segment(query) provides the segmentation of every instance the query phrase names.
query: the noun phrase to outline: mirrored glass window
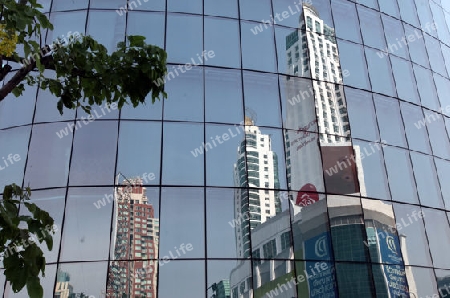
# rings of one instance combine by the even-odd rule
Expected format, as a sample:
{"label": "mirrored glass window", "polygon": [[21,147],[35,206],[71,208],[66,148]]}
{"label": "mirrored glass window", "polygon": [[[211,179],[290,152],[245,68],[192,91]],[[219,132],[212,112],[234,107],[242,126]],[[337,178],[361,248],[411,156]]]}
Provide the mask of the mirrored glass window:
{"label": "mirrored glass window", "polygon": [[428,69],[426,69],[418,65],[413,63],[413,67],[419,93],[422,105],[429,108],[433,110],[439,110],[439,103],[438,96],[434,82],[432,72]]}
{"label": "mirrored glass window", "polygon": [[420,27],[418,16],[416,11],[415,6],[414,0],[407,0],[403,1],[397,1],[400,9],[401,18],[407,23],[408,23],[418,28]]}
{"label": "mirrored glass window", "polygon": [[398,97],[404,100],[414,103],[419,103],[419,99],[418,95],[417,88],[411,64],[410,62],[394,56],[391,56],[391,60],[393,72],[397,90]]}
{"label": "mirrored glass window", "polygon": [[354,148],[358,147],[360,157],[359,157],[357,162],[361,193],[362,196],[376,198],[384,200],[391,200],[389,189],[383,155],[381,148],[382,148],[382,144],[378,143],[372,143],[355,140],[353,140]]}
{"label": "mirrored glass window", "polygon": [[426,34],[424,34],[424,39],[428,53],[430,63],[431,67],[432,70],[444,76],[447,76],[447,71],[445,65],[444,59],[442,55],[440,44],[440,42],[436,39]]}
{"label": "mirrored glass window", "polygon": [[427,124],[428,133],[433,153],[433,155],[443,158],[450,159],[450,144],[448,136],[442,115],[433,112],[426,109],[423,110]]}
{"label": "mirrored glass window", "polygon": [[[118,126],[117,121],[103,121],[91,122],[83,120],[74,123],[70,123],[72,130],[75,126],[75,132],[72,157],[70,169],[69,181],[70,185],[100,185],[98,184],[108,185],[112,184],[114,180],[114,174],[116,153]],[[85,126],[89,126],[88,130]]]}
{"label": "mirrored glass window", "polygon": [[[50,22],[54,25],[54,30],[48,32],[46,40],[47,44],[51,43],[57,40],[58,37],[64,39],[71,34],[75,34],[77,32],[81,34],[85,34],[85,29],[87,12],[85,9],[80,11],[76,11],[63,13],[52,13],[50,18]],[[53,11],[58,10],[58,6],[73,5],[80,5],[80,7],[87,7],[87,4],[83,4],[88,0],[83,0],[78,2],[66,1],[67,2],[57,1],[52,8]]]}
{"label": "mirrored glass window", "polygon": [[[164,47],[164,26],[165,22],[164,21],[165,18],[164,13],[150,12],[128,11],[127,28],[127,35],[140,35],[146,37],[145,43],[158,46],[162,48]],[[151,3],[156,1],[148,1]]]}
{"label": "mirrored glass window", "polygon": [[377,122],[375,115],[374,106],[371,93],[346,87],[345,90],[346,97],[348,104],[348,109],[351,127],[352,127],[352,137],[356,138],[360,138],[366,140],[375,141],[379,139],[379,135],[378,131]]}
{"label": "mirrored glass window", "polygon": [[202,34],[197,33],[203,31],[203,21],[201,17],[192,15],[168,14],[167,17],[166,41],[167,61],[174,63],[181,63],[191,65],[202,65],[205,57],[201,57],[203,46],[203,39]]}
{"label": "mirrored glass window", "polygon": [[402,117],[400,113],[400,107],[398,101],[392,98],[374,94],[374,100],[380,133],[380,139],[389,144],[403,147],[407,147],[404,127]]}
{"label": "mirrored glass window", "polygon": [[[409,54],[407,45],[408,41],[405,36],[403,25],[401,21],[397,19],[382,14],[381,16],[384,27],[385,28],[384,33],[388,44],[386,49],[389,53],[409,60]],[[392,3],[396,6],[396,4],[392,1],[386,0]]]}
{"label": "mirrored glass window", "polygon": [[[87,34],[93,37],[100,43],[104,45],[107,49],[109,53],[114,52],[117,48],[117,43],[124,41],[125,30],[125,26],[126,18],[120,16],[114,11],[90,11],[88,18],[87,30]],[[104,30],[105,27],[110,28],[110,30]]]}
{"label": "mirrored glass window", "polygon": [[433,269],[429,268],[412,267],[408,266],[407,271],[408,283],[410,291],[412,294],[411,296],[415,295],[418,297],[434,296],[438,297],[436,279],[434,275]]}
{"label": "mirrored glass window", "polygon": [[383,150],[391,193],[393,201],[405,202],[406,203],[417,204],[419,203],[412,168],[410,157],[408,150],[398,148],[389,146],[385,146]]}
{"label": "mirrored glass window", "polygon": [[[204,19],[205,31],[204,35],[205,41],[204,47],[207,52],[211,51],[211,58],[204,62],[209,65],[239,68],[241,64],[240,55],[239,26],[239,21],[207,17]],[[217,32],[221,32],[220,36]]]}
{"label": "mirrored glass window", "polygon": [[205,119],[206,122],[217,122],[238,124],[244,121],[243,102],[243,94],[242,87],[241,72],[236,70],[215,69],[211,68],[205,68],[205,108],[206,112]]}
{"label": "mirrored glass window", "polygon": [[62,234],[61,253],[59,261],[85,261],[108,260],[110,240],[111,222],[112,211],[117,195],[112,187],[106,188],[73,188],[69,189],[65,210],[64,221],[64,225],[62,228]]}
{"label": "mirrored glass window", "polygon": [[160,180],[161,143],[161,123],[155,122],[142,122],[120,121],[118,153],[117,172],[129,178],[136,177],[140,177],[143,181],[143,185],[148,185],[159,184]]}
{"label": "mirrored glass window", "polygon": [[429,141],[428,134],[425,123],[426,119],[423,114],[421,108],[407,103],[401,102],[400,104],[402,116],[408,142],[408,145],[410,149],[426,153],[431,154],[431,150]]}
{"label": "mirrored glass window", "polygon": [[442,208],[444,207],[442,198],[437,177],[436,169],[432,157],[430,156],[414,152],[411,152],[411,158],[417,185],[417,189],[419,194],[419,198],[422,205],[427,206],[438,208]]}
{"label": "mirrored glass window", "polygon": [[244,85],[244,93],[245,115],[246,117],[250,117],[256,125],[261,126],[281,127],[281,114],[280,101],[278,87],[278,78],[276,75],[268,74],[263,74],[245,71],[243,75]]}
{"label": "mirrored glass window", "polygon": [[434,267],[443,268],[450,268],[450,260],[447,256],[446,250],[450,245],[450,229],[448,219],[445,212],[426,208],[422,208],[429,243]]}
{"label": "mirrored glass window", "polygon": [[[72,135],[68,126],[66,123],[54,123],[52,124],[43,124],[33,126],[33,130],[28,157],[26,173],[25,174],[25,184],[33,188],[59,187],[63,187],[67,185],[67,181],[69,170],[69,162],[71,153]],[[69,132],[66,136],[64,132]]]}
{"label": "mirrored glass window", "polygon": [[[335,23],[336,36],[340,38],[360,43],[362,42],[359,22],[355,4],[348,1],[342,0],[332,0],[331,3],[332,10]],[[346,51],[340,48],[341,52],[346,52]]]}
{"label": "mirrored glass window", "polygon": [[420,22],[420,27],[422,30],[435,37],[437,37],[436,32],[436,31],[431,29],[430,26],[434,23],[433,16],[431,11],[429,2],[433,2],[432,1],[422,0],[415,0],[415,4],[416,6],[417,12]]}
{"label": "mirrored glass window", "polygon": [[340,56],[339,54],[342,69],[347,70],[348,75],[344,77],[344,84],[352,86],[358,88],[369,90],[370,86],[368,77],[368,73],[365,56],[364,55],[364,50],[363,46],[341,40],[338,40],[339,50]]}
{"label": "mirrored glass window", "polygon": [[438,95],[440,104],[440,106],[442,113],[450,117],[450,97],[447,95],[450,94],[450,80],[439,75],[440,74],[433,73],[434,80]]}
{"label": "mirrored glass window", "polygon": [[18,185],[22,185],[22,182],[28,147],[30,136],[31,126],[26,127],[21,127],[5,130],[0,130],[0,152],[0,191],[3,192],[4,186],[14,183]]}
{"label": "mirrored glass window", "polygon": [[204,11],[205,15],[209,15],[222,16],[233,18],[238,18],[238,1],[236,0],[232,0],[225,2],[226,1],[205,0],[204,3]]}
{"label": "mirrored glass window", "polygon": [[[203,188],[162,188],[161,193],[160,235],[159,258],[163,259],[167,256],[171,257],[175,256],[179,259],[200,258],[205,258],[205,221],[204,192]],[[184,251],[180,247],[187,247]],[[177,217],[172,215],[177,213]]]}
{"label": "mirrored glass window", "polygon": [[371,9],[366,8],[362,6],[357,7],[360,23],[362,36],[364,44],[371,47],[383,50],[386,46],[384,35],[382,21],[381,23],[380,13]]}
{"label": "mirrored glass window", "polygon": [[[273,27],[266,25],[267,28],[260,24],[253,22],[247,22],[241,21],[241,40],[242,62],[243,68],[271,72],[276,72],[276,65]],[[263,26],[260,31],[256,30],[258,26]],[[261,3],[255,6],[257,7],[261,7]],[[254,54],[258,52],[258,56]]]}
{"label": "mirrored glass window", "polygon": [[[171,261],[167,260],[167,262],[161,262],[159,270],[158,281],[158,295],[155,297],[182,297],[186,295],[187,288],[189,290],[189,294],[193,297],[203,297],[205,294],[207,286],[205,284],[205,260],[177,260]],[[173,285],[174,280],[180,281],[177,287]]]}
{"label": "mirrored glass window", "polygon": [[183,1],[184,0],[167,0],[167,10],[172,12],[176,12],[195,13],[200,14],[202,13],[203,5],[202,0]]}
{"label": "mirrored glass window", "polygon": [[240,17],[242,19],[258,21],[262,21],[264,20],[268,23],[272,21],[270,19],[272,15],[271,2],[270,0],[264,0],[260,1],[256,0],[247,0],[243,1],[239,1]]}
{"label": "mirrored glass window", "polygon": [[162,180],[162,184],[191,185],[204,185],[204,159],[203,155],[205,151],[210,149],[204,141],[203,125],[199,124],[177,123],[165,123],[163,129],[164,134],[163,139]]}
{"label": "mirrored glass window", "polygon": [[[206,154],[206,181],[207,185],[218,186],[240,186],[240,184],[246,182],[245,171],[245,145],[246,135],[244,131],[244,126],[218,125],[206,125],[206,138],[205,146],[209,148]],[[252,142],[251,147],[256,149],[260,143],[253,134],[254,138],[246,140],[249,147],[249,142]],[[235,185],[238,176],[240,181],[239,185]],[[262,155],[256,154],[255,158],[262,158]],[[265,149],[270,151],[270,148]]]}
{"label": "mirrored glass window", "polygon": [[[36,100],[36,87],[31,87],[26,85],[25,90],[20,98],[16,98],[13,94],[9,94],[5,99],[0,102],[0,129],[10,127],[24,125],[32,123],[33,116]],[[11,73],[5,77],[5,81],[9,81],[15,73]],[[56,111],[56,104],[52,106]]]}
{"label": "mirrored glass window", "polygon": [[441,191],[444,201],[445,206],[447,210],[450,210],[450,184],[446,183],[447,176],[448,178],[450,174],[450,162],[446,160],[443,160],[438,158],[434,158],[434,163],[435,161],[438,176],[440,184]]}
{"label": "mirrored glass window", "polygon": [[[237,245],[240,242],[236,236],[246,227],[250,225],[250,219],[247,213],[242,213],[241,209],[244,208],[249,199],[247,198],[248,191],[243,189],[208,188],[206,191],[206,222],[207,230],[206,234],[207,248],[207,258],[237,258],[239,249]],[[239,198],[243,200],[240,202],[234,200]]]}
{"label": "mirrored glass window", "polygon": [[389,58],[385,57],[380,58],[380,53],[373,49],[366,47],[365,50],[368,66],[369,74],[373,92],[380,93],[396,97],[395,85],[393,79],[392,71]]}
{"label": "mirrored glass window", "polygon": [[105,277],[107,276],[108,268],[108,261],[103,262],[75,263],[59,264],[57,275],[61,281],[56,283],[55,288],[55,296],[62,295],[67,287],[72,287],[72,293],[82,295],[98,296],[100,293],[104,293],[106,288],[106,281]]}
{"label": "mirrored glass window", "polygon": [[[165,91],[168,95],[168,99],[164,101],[164,107],[163,116],[165,120],[193,121],[202,122],[204,117],[204,89],[203,84],[204,80],[203,69],[202,67],[194,67],[188,70],[182,64],[177,66],[169,66],[168,69],[167,82],[165,86]],[[182,71],[185,73],[180,73]]]}
{"label": "mirrored glass window", "polygon": [[427,237],[423,220],[424,215],[420,207],[402,204],[394,204],[394,208],[396,219],[396,229],[401,240],[401,249],[405,265],[432,266]]}
{"label": "mirrored glass window", "polygon": [[411,61],[412,61],[427,68],[431,68],[430,67],[428,56],[423,38],[423,33],[418,29],[411,26],[407,24],[404,24],[405,33],[405,37],[407,41],[409,52],[411,57]]}
{"label": "mirrored glass window", "polygon": [[385,0],[378,0],[380,11],[385,13],[391,16],[398,18],[400,17],[398,3],[397,5],[397,1]]}
{"label": "mirrored glass window", "polygon": [[[100,8],[113,9],[117,9],[121,7],[126,7],[127,1],[125,0],[92,0],[90,4],[90,8]],[[132,3],[131,6],[129,6],[130,9],[134,8],[134,5]]]}

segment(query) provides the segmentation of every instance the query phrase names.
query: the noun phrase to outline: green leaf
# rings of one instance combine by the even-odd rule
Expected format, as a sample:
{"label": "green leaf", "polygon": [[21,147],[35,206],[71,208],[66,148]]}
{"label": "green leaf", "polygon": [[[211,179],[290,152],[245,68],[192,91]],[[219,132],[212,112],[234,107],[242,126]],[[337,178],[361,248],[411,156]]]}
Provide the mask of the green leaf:
{"label": "green leaf", "polygon": [[144,47],[144,42],[146,38],[143,36],[132,35],[127,37],[130,43],[130,47]]}
{"label": "green leaf", "polygon": [[42,298],[43,296],[43,289],[41,285],[40,284],[40,279],[37,277],[30,277],[27,281],[27,291],[30,298]]}

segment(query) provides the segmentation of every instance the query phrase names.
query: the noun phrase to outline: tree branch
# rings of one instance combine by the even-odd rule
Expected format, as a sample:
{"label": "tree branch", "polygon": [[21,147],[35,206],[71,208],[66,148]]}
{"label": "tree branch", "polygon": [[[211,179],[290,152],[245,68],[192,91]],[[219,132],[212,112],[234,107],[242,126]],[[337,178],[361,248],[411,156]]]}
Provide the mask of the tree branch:
{"label": "tree branch", "polygon": [[[16,73],[0,90],[0,102],[10,93],[11,93],[14,88],[19,85],[32,70],[36,68],[36,61],[33,60],[32,62],[24,67],[20,68]],[[50,55],[41,58],[41,62],[45,67],[49,66],[53,64],[53,57]]]}

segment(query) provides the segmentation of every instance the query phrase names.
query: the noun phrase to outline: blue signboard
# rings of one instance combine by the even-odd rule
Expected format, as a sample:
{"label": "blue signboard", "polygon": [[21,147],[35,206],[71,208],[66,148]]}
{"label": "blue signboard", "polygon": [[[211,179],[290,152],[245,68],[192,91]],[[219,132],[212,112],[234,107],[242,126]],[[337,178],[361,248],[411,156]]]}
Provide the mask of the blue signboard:
{"label": "blue signboard", "polygon": [[337,297],[337,292],[336,285],[334,264],[332,263],[331,238],[330,233],[326,232],[309,239],[304,242],[305,259],[314,261],[305,261],[305,276],[308,282],[309,290],[309,298],[333,298]]}
{"label": "blue signboard", "polygon": [[383,267],[385,277],[390,295],[389,297],[410,297],[408,293],[405,269],[400,250],[400,244],[398,236],[385,231],[377,233],[380,252],[380,258],[381,263],[385,264]]}

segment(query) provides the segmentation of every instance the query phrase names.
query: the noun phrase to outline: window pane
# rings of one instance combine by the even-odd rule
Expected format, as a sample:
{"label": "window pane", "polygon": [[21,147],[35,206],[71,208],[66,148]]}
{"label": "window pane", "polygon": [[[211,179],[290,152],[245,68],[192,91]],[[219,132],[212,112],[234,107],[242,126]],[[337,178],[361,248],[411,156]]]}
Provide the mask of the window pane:
{"label": "window pane", "polygon": [[261,126],[281,127],[281,113],[278,86],[278,78],[276,75],[268,74],[263,74],[245,71],[243,75],[244,77],[244,101],[246,110],[245,112],[245,116],[252,118],[256,125]]}
{"label": "window pane", "polygon": [[410,149],[430,154],[431,153],[427,130],[426,131],[425,124],[423,114],[421,108],[407,103],[401,102],[400,105],[406,133],[408,144]]}
{"label": "window pane", "polygon": [[363,39],[364,44],[371,47],[379,49],[384,49],[386,46],[383,27],[381,22],[380,13],[375,11],[371,9],[365,8],[362,6],[358,6],[358,11]]}
{"label": "window pane", "polygon": [[[168,94],[168,98],[164,103],[164,119],[167,120],[194,121],[203,122],[204,114],[203,106],[204,108],[203,81],[203,67],[193,67],[192,69],[184,71],[185,73],[171,79],[165,84],[165,90]],[[168,67],[169,74],[177,71],[177,66]]]}
{"label": "window pane", "polygon": [[378,0],[380,7],[380,11],[392,16],[399,18],[399,9],[397,3],[397,1],[387,0]]}
{"label": "window pane", "polygon": [[379,135],[372,97],[371,93],[362,91],[361,90],[353,89],[347,87],[345,90],[346,97],[347,99],[349,116],[350,120],[350,124],[352,128],[352,137],[356,138],[360,138],[366,140],[375,141],[379,139]]}
{"label": "window pane", "polygon": [[[245,142],[244,126],[218,125],[206,125],[206,138],[205,146],[209,148],[206,154],[206,181],[207,185],[216,186],[241,186],[239,185],[235,185],[235,178],[240,177],[239,172],[241,164],[245,167],[245,163],[240,163],[245,160],[245,150],[242,153],[236,150],[245,149]],[[244,170],[243,176],[244,182],[246,174]]]}
{"label": "window pane", "polygon": [[204,142],[203,125],[199,124],[177,123],[165,123],[163,129],[164,133],[163,140],[162,180],[162,184],[189,185],[204,185],[204,159],[203,155],[207,148]]}
{"label": "window pane", "polygon": [[417,87],[415,85],[415,81],[410,62],[394,56],[391,56],[392,67],[396,84],[398,97],[407,101],[418,104],[419,100],[417,91]]}
{"label": "window pane", "polygon": [[[387,48],[388,52],[394,55],[399,56],[405,59],[409,59],[409,55],[407,43],[408,42],[405,36],[404,29],[401,21],[387,16],[385,15],[381,15],[385,30],[384,33],[388,44]],[[389,1],[393,3],[392,1],[388,0]],[[393,4],[396,6],[396,3]]]}
{"label": "window pane", "polygon": [[[114,11],[93,11],[91,10],[89,14],[88,20],[87,31],[87,35],[90,35],[106,47],[109,53],[111,53],[117,49],[117,42],[124,42],[125,28],[126,17],[121,17]],[[113,30],[104,30],[105,26],[106,28],[110,28]]]}
{"label": "window pane", "polygon": [[450,159],[450,144],[448,136],[442,116],[442,115],[432,112],[426,109],[423,109],[425,117],[427,123],[428,133],[431,145],[432,151],[434,155],[443,158]]}
{"label": "window pane", "polygon": [[409,152],[408,150],[407,150],[389,146],[384,147],[384,155],[392,198],[393,201],[396,201],[414,204],[418,204],[419,202],[416,189]]}
{"label": "window pane", "polygon": [[[164,47],[164,34],[165,18],[164,13],[148,12],[128,11],[127,28],[127,35],[140,35],[146,37],[145,43],[158,46],[162,48]],[[153,4],[154,0],[148,2]]]}
{"label": "window pane", "polygon": [[[163,188],[161,192],[160,238],[159,255],[161,260],[166,256],[179,254],[178,258],[182,259],[191,258],[205,258],[205,242],[204,199],[204,192],[203,188]],[[189,244],[193,248],[185,253],[174,251],[183,245],[187,247]],[[172,215],[177,213],[177,217]]]}
{"label": "window pane", "polygon": [[[334,20],[335,21],[336,37],[356,42],[361,44],[361,36],[358,18],[356,10],[355,4],[348,1],[340,0],[332,0],[332,8]],[[340,47],[341,52],[347,52],[343,51]]]}
{"label": "window pane", "polygon": [[232,70],[207,68],[205,70],[205,107],[206,111],[205,120],[207,122],[218,122],[239,124],[244,120],[243,111],[243,99],[241,75],[240,71]]}
{"label": "window pane", "polygon": [[424,106],[434,110],[439,110],[439,103],[436,88],[434,84],[432,73],[431,71],[415,64],[413,64],[413,67],[417,83],[421,101],[421,104]]}
{"label": "window pane", "polygon": [[447,250],[450,245],[450,229],[448,219],[445,212],[426,208],[422,208],[424,215],[424,220],[430,247],[430,251],[432,256],[433,262],[434,267],[443,268],[450,268],[450,260],[448,257]]}
{"label": "window pane", "polygon": [[414,152],[411,152],[411,156],[414,172],[416,178],[417,188],[419,194],[419,198],[422,205],[427,206],[438,208],[442,208],[444,207],[442,198],[437,177],[436,169],[432,157],[430,156]]}
{"label": "window pane", "polygon": [[[274,38],[273,27],[269,27],[262,32],[255,34],[254,32],[254,28],[258,24],[253,22],[247,22],[241,21],[242,60],[243,68],[272,72],[276,72],[275,50],[274,45]],[[259,3],[256,7],[262,7]],[[258,56],[254,54],[258,52]]]}
{"label": "window pane", "polygon": [[[113,183],[114,179],[114,174],[116,154],[117,138],[117,121],[98,121],[93,123],[82,121],[78,121],[75,123],[70,123],[71,127],[76,126],[76,130],[74,138],[72,159],[70,169],[70,176],[69,181],[70,185],[95,185],[104,184],[109,185]],[[89,125],[89,129],[82,129],[84,125]]]}
{"label": "window pane", "polygon": [[[201,65],[203,64],[203,58],[195,55],[201,55],[203,46],[203,41],[202,34],[197,33],[203,31],[202,18],[197,16],[172,14],[168,14],[167,18],[167,33],[166,50],[168,55],[167,62],[188,64]],[[180,44],[183,45],[181,48]]]}
{"label": "window pane", "polygon": [[[115,199],[114,190],[111,186],[107,188],[73,188],[69,189],[67,201],[65,209],[65,219],[62,235],[62,241],[60,261],[83,261],[108,260],[111,231],[111,220],[113,203]],[[95,229],[91,228],[95,226]]]}
{"label": "window pane", "polygon": [[[108,267],[108,262],[107,261],[103,262],[82,263],[60,264],[58,268],[61,275],[60,279],[64,280],[68,275],[70,279],[70,284],[71,285],[74,293],[83,293],[86,295],[97,295],[106,289],[106,279]],[[67,285],[62,282],[59,285],[59,289]],[[55,296],[59,294],[58,292],[55,292]],[[61,291],[61,295],[65,292]]]}
{"label": "window pane", "polygon": [[424,38],[430,62],[431,68],[434,71],[444,76],[447,76],[447,72],[445,66],[444,58],[443,58],[440,46],[440,42],[426,34],[424,34]]}
{"label": "window pane", "polygon": [[423,33],[419,30],[409,25],[404,24],[405,34],[406,39],[407,37],[409,51],[411,56],[411,61],[421,65],[427,68],[431,67],[430,66],[427,52],[426,51],[425,44],[423,38]]}
{"label": "window pane", "polygon": [[0,131],[0,153],[1,162],[0,163],[0,191],[3,192],[4,186],[14,183],[18,185],[22,185],[22,181],[28,148],[28,143],[29,143],[31,127],[21,127]]}
{"label": "window pane", "polygon": [[342,69],[347,70],[350,75],[344,78],[344,84],[352,86],[358,88],[369,90],[370,86],[368,76],[368,72],[366,62],[364,55],[364,50],[362,46],[358,45],[342,40],[338,40],[339,49],[341,65]]}
{"label": "window pane", "polygon": [[167,9],[168,11],[179,12],[194,13],[201,14],[203,9],[202,4],[202,0],[193,0],[189,1],[177,0],[167,0]]}
{"label": "window pane", "polygon": [[393,80],[392,71],[388,57],[380,58],[379,53],[374,50],[370,48],[366,47],[365,51],[368,64],[370,79],[372,87],[373,92],[381,93],[392,96],[396,97],[395,85]]}
{"label": "window pane", "polygon": [[437,158],[434,158],[434,159],[436,166],[440,184],[440,188],[443,196],[445,207],[448,210],[450,210],[450,184],[445,181],[449,177],[450,173],[450,162],[448,161]]}
{"label": "window pane", "polygon": [[404,0],[400,1],[397,1],[400,9],[401,18],[406,22],[416,27],[420,27],[418,17],[416,12],[414,0]]}
{"label": "window pane", "polygon": [[123,174],[126,178],[142,177],[144,184],[159,184],[160,180],[161,138],[161,123],[155,122],[139,122],[121,121],[120,128],[118,151],[118,157],[117,172]]}
{"label": "window pane", "polygon": [[61,131],[68,130],[67,123],[53,123],[33,126],[33,131],[31,140],[25,177],[25,184],[33,188],[59,187],[67,185],[67,181],[69,170],[69,161],[71,152],[72,138],[72,132],[65,136]]}
{"label": "window pane", "polygon": [[[239,23],[235,20],[228,20],[216,18],[207,18],[204,19],[205,25],[205,51],[214,51],[214,57],[205,62],[205,64],[219,66],[238,68],[240,67],[240,54],[239,31]],[[220,36],[217,32],[221,32]]]}
{"label": "window pane", "polygon": [[429,248],[423,220],[423,214],[420,207],[402,204],[394,204],[394,209],[396,217],[396,228],[398,232],[402,237],[401,249],[405,265],[432,266]]}
{"label": "window pane", "polygon": [[[10,127],[23,125],[32,123],[33,116],[36,100],[36,87],[31,87],[25,84],[25,90],[19,98],[17,98],[11,93],[5,97],[5,99],[0,102],[0,129]],[[5,78],[6,82],[10,80],[15,73],[15,72],[8,74]],[[56,111],[56,104],[52,106]]]}
{"label": "window pane", "polygon": [[248,20],[260,21],[263,19],[268,21],[272,13],[270,0],[261,0],[263,1],[255,0],[245,0],[243,1],[239,1],[240,7],[240,18]]}
{"label": "window pane", "polygon": [[204,10],[205,15],[212,15],[229,17],[233,18],[237,18],[238,16],[238,1],[236,0],[225,1],[205,0],[204,3]]}
{"label": "window pane", "polygon": [[380,95],[374,94],[374,99],[379,128],[380,128],[380,134],[381,140],[385,141],[387,144],[405,147],[407,146],[406,141],[402,118],[400,113],[400,109],[398,101],[392,98],[385,97]]}
{"label": "window pane", "polygon": [[[386,171],[384,163],[384,159],[381,149],[381,144],[377,143],[371,143],[355,140],[353,141],[354,147],[359,146],[361,162],[357,163],[358,171],[361,171],[360,180],[361,195],[364,196],[386,200],[391,200],[386,174]],[[364,195],[364,188],[366,192]]]}

